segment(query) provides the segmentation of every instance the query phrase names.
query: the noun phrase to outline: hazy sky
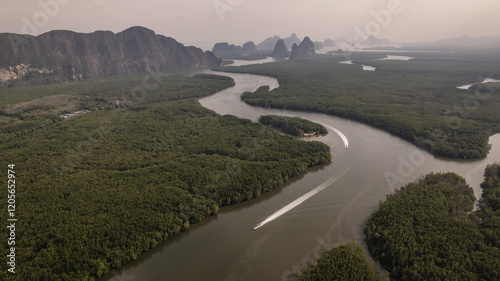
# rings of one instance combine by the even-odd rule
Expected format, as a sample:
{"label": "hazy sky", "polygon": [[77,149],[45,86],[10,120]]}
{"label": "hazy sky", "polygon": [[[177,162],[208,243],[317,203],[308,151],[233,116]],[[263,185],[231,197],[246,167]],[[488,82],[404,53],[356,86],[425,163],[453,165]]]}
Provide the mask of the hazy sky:
{"label": "hazy sky", "polygon": [[81,32],[92,32],[96,30],[108,30],[119,32],[129,27],[138,25],[147,27],[160,34],[172,37],[185,44],[194,44],[203,47],[222,41],[239,44],[252,40],[258,43],[268,37],[275,35],[286,37],[295,31],[299,37],[309,36],[318,41],[328,38],[344,37],[349,40],[371,34],[397,42],[429,41],[466,35],[474,37],[481,36],[500,35],[500,0],[494,0],[307,0],[129,0],[0,0],[0,32],[26,33],[36,35],[55,29],[66,29]]}

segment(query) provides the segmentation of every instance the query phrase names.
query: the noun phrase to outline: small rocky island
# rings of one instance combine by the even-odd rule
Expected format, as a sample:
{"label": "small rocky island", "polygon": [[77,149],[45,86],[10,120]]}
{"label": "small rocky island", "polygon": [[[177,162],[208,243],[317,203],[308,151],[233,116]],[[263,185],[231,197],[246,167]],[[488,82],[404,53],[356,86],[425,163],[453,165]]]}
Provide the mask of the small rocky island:
{"label": "small rocky island", "polygon": [[315,50],[315,46],[314,44],[309,37],[305,37],[303,41],[299,45],[295,44],[293,45],[291,50],[289,60],[295,60],[313,56],[316,55]]}
{"label": "small rocky island", "polygon": [[273,128],[277,130],[290,135],[302,137],[306,136],[325,135],[328,133],[328,130],[323,126],[317,123],[297,117],[291,117],[271,115],[264,115],[259,117],[258,121],[264,125],[268,125]]}
{"label": "small rocky island", "polygon": [[272,53],[272,57],[275,58],[288,58],[290,54],[290,53],[282,39],[279,39],[276,44],[274,49]]}

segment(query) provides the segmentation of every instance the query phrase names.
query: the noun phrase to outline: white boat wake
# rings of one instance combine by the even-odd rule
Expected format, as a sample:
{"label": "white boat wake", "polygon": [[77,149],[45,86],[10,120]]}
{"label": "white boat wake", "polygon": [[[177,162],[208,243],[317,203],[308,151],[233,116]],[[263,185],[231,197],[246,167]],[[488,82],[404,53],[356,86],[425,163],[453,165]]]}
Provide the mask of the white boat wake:
{"label": "white boat wake", "polygon": [[317,187],[300,197],[284,207],[279,210],[268,217],[263,221],[253,227],[253,231],[272,221],[283,215],[318,193],[325,189],[325,188],[329,186],[345,174],[350,168],[346,170],[339,176],[334,175]]}
{"label": "white boat wake", "polygon": [[344,143],[346,149],[348,148],[349,142],[346,136],[339,130],[333,127],[328,125],[322,124],[324,126],[335,132],[335,133],[339,135],[339,136],[342,140]]}

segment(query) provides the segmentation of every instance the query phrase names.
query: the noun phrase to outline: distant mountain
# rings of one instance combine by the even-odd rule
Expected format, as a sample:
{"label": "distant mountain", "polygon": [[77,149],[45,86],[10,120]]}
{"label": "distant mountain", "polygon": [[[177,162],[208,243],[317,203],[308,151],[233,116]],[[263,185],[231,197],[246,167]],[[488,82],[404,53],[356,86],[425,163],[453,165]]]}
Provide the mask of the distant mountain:
{"label": "distant mountain", "polygon": [[87,78],[123,74],[137,73],[149,71],[172,71],[209,68],[221,65],[221,61],[212,52],[204,52],[200,49],[192,46],[186,47],[172,38],[163,36],[143,27],[133,27],[116,34],[109,31],[98,31],[88,34],[62,30],[51,31],[37,36],[33,36],[5,33],[0,34],[0,86],[5,86],[48,83],[72,80],[79,80]]}
{"label": "distant mountain", "polygon": [[266,50],[273,50],[273,49],[278,41],[279,40],[281,39],[278,35],[271,37],[265,39],[264,41],[257,45],[258,50],[259,49]]}
{"label": "distant mountain", "polygon": [[475,38],[467,36],[463,36],[457,38],[441,40],[429,43],[429,45],[440,47],[476,48],[496,48],[500,49],[500,36],[493,36],[475,37]]}
{"label": "distant mountain", "polygon": [[383,45],[387,45],[391,43],[388,39],[380,39],[372,35],[370,35],[366,40],[360,43],[362,45],[370,46]]}
{"label": "distant mountain", "polygon": [[[259,49],[266,50],[273,50],[277,43],[279,39],[282,39],[278,36],[274,36],[266,39],[264,41],[257,45],[258,50]],[[286,38],[283,39],[285,45],[289,50],[293,45],[294,44],[299,44],[301,41],[294,32],[290,37]]]}
{"label": "distant mountain", "polygon": [[315,46],[314,44],[309,37],[305,37],[303,41],[299,45],[295,44],[292,47],[292,48],[289,60],[294,60],[312,56],[316,55],[315,50]]}
{"label": "distant mountain", "polygon": [[343,37],[338,37],[340,38],[335,38],[337,39],[333,40],[336,45],[347,43],[348,43],[347,39]]}
{"label": "distant mountain", "polygon": [[301,42],[301,41],[294,32],[290,37],[283,39],[284,42],[288,49],[291,49],[294,44],[300,44]]}
{"label": "distant mountain", "polygon": [[324,47],[322,42],[318,41],[314,41],[315,50],[319,50],[324,48],[322,47]]}
{"label": "distant mountain", "polygon": [[242,46],[232,44],[230,45],[226,42],[220,43],[216,43],[211,51],[217,56],[232,55],[246,53],[250,53],[255,52],[257,51],[257,47],[255,46],[254,42],[250,41],[248,42],[247,42]]}
{"label": "distant mountain", "polygon": [[333,40],[329,39],[325,39],[323,42],[323,46],[326,47],[333,47],[335,46],[335,42]]}
{"label": "distant mountain", "polygon": [[283,40],[281,39],[280,38],[277,42],[275,47],[272,53],[272,57],[277,58],[285,58],[289,57],[290,54]]}
{"label": "distant mountain", "polygon": [[242,48],[243,52],[256,52],[258,50],[256,46],[253,41],[250,41],[243,44]]}
{"label": "distant mountain", "polygon": [[233,44],[230,45],[229,43],[225,42],[221,43],[216,43],[213,48],[212,51],[216,56],[226,55],[233,54],[240,54],[244,51],[243,50],[241,46],[237,46]]}

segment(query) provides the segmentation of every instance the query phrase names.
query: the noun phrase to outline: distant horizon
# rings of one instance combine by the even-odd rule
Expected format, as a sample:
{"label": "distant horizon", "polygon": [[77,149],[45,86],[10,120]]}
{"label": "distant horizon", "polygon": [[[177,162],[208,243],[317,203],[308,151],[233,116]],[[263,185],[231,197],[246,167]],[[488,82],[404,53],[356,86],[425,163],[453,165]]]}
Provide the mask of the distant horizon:
{"label": "distant horizon", "polygon": [[[228,42],[226,43],[242,46],[244,43],[252,41],[257,45],[269,38],[276,36],[280,37],[282,39],[288,38],[294,34],[302,41],[305,37],[310,37],[312,41],[317,41],[322,42],[328,39],[335,41],[342,38],[346,39],[348,43],[352,43],[346,38],[341,36],[333,38],[314,38],[306,34],[304,35],[293,32],[288,35],[282,35],[276,34],[265,37],[261,40],[244,40],[240,42],[234,42],[229,40],[206,42],[183,42],[176,38],[168,34],[164,34],[160,33],[153,29],[146,26],[136,25],[132,25],[126,28],[119,31],[115,31],[107,29],[97,29],[93,31],[87,32],[82,32],[74,30],[68,29],[55,29],[46,31],[36,35],[29,34],[25,34],[13,32],[0,32],[1,33],[11,33],[25,35],[37,36],[53,31],[67,31],[85,34],[89,34],[100,31],[109,31],[115,34],[122,32],[133,27],[142,27],[151,30],[157,34],[167,37],[171,37],[180,43],[186,46],[193,46],[201,48],[207,50],[211,50],[214,44]],[[387,39],[393,44],[420,44],[431,43],[440,41],[445,40],[450,40],[462,38],[470,38],[474,39],[481,38],[494,38],[498,37],[500,40],[500,34],[498,35],[486,35],[478,36],[462,35],[457,37],[443,38],[438,39],[430,41],[413,41],[411,42],[395,41],[390,38],[375,36],[376,38],[381,39]]]}
{"label": "distant horizon", "polygon": [[205,45],[220,42],[227,42],[238,45],[251,41],[257,44],[269,37],[276,35],[286,38],[295,32],[301,39],[307,36],[316,41],[344,37],[350,42],[371,35],[381,38],[386,38],[396,43],[409,43],[430,42],[467,36],[471,37],[500,36],[492,32],[500,23],[497,13],[500,9],[500,0],[484,0],[479,2],[444,0],[438,2],[429,0],[365,0],[351,1],[329,0],[293,1],[277,0],[272,1],[256,0],[208,0],[172,1],[148,0],[144,1],[94,0],[85,1],[69,0],[7,0],[2,3],[0,32],[37,35],[53,30],[69,30],[81,33],[91,33],[98,30],[107,30],[117,33],[133,26],[142,26],[153,30],[158,34],[171,37],[186,45]]}

